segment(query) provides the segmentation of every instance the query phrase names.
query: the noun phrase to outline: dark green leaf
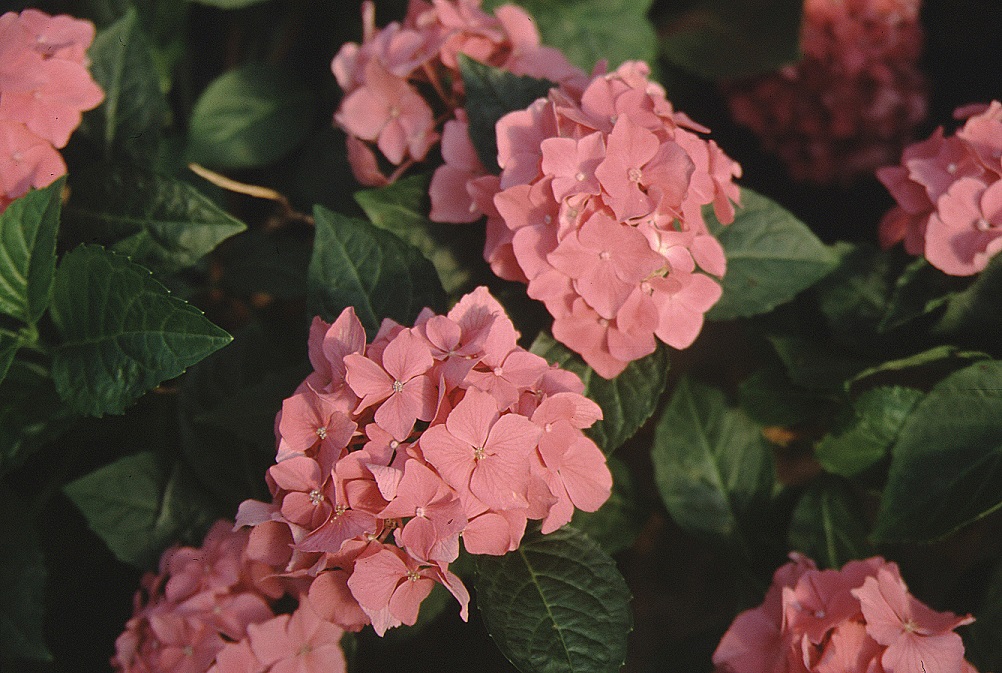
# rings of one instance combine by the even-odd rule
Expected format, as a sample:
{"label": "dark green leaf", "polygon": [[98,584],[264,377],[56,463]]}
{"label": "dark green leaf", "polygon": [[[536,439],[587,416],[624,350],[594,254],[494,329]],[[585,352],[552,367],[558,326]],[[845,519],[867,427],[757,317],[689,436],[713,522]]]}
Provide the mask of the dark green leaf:
{"label": "dark green leaf", "polygon": [[814,284],[834,269],[839,261],[836,254],[816,237],[805,224],[775,202],[748,189],[741,188],[741,208],[737,209],[734,223],[725,227],[717,221],[709,207],[703,211],[711,231],[723,246],[727,260],[727,272],[722,281],[723,295],[706,315],[713,320],[724,320],[761,314],[794,298],[798,293]]}
{"label": "dark green leaf", "polygon": [[630,593],[614,562],[598,545],[576,530],[566,527],[547,535],[527,534],[518,549],[501,557],[482,556],[478,561],[477,602],[488,631],[506,657],[524,673],[615,673],[625,661],[627,636],[632,627],[632,616],[629,609]]}
{"label": "dark green leaf", "polygon": [[179,464],[167,465],[151,452],[143,452],[122,458],[66,485],[63,490],[84,515],[90,528],[104,541],[119,560],[143,568],[152,566],[164,548],[184,538],[196,537],[217,517],[213,505],[195,485]]}
{"label": "dark green leaf", "polygon": [[938,333],[951,333],[960,329],[977,330],[998,330],[1002,323],[1002,311],[998,298],[1002,292],[1002,256],[996,255],[981,272],[977,274],[973,283],[958,293],[947,297],[945,313],[933,329]]}
{"label": "dark green leaf", "polygon": [[38,539],[32,522],[27,519],[25,504],[3,485],[0,485],[0,538],[3,542],[3,551],[0,555],[0,660],[13,658],[50,661],[52,656],[45,644],[43,633],[46,571]]}
{"label": "dark green leaf", "polygon": [[531,347],[532,352],[578,375],[585,384],[585,394],[602,407],[604,419],[596,422],[587,432],[607,456],[633,436],[654,412],[666,384],[669,366],[667,348],[659,345],[655,353],[629,364],[620,375],[610,380],[604,379],[588,366],[574,353],[545,333],[540,333]]}
{"label": "dark green leaf", "polygon": [[0,384],[4,380],[17,352],[22,344],[21,337],[4,331],[0,331]]}
{"label": "dark green leaf", "polygon": [[430,307],[439,311],[444,309],[445,297],[433,266],[419,251],[396,236],[361,220],[350,218],[316,205],[315,209],[316,231],[313,255],[309,265],[307,304],[309,312],[332,322],[347,306],[353,306],[370,339],[374,336],[382,320],[389,317],[403,324],[411,324],[423,307]]}
{"label": "dark green leaf", "polygon": [[159,273],[170,273],[190,267],[225,239],[246,229],[246,225],[232,217],[192,186],[177,179],[132,167],[90,173],[73,182],[73,199],[68,214],[81,229],[89,234],[88,240],[109,244],[116,252],[128,255],[133,261]]}
{"label": "dark green leaf", "polygon": [[901,326],[916,318],[931,313],[946,304],[952,294],[962,288],[964,279],[949,276],[931,265],[923,258],[918,258],[908,266],[897,280],[886,311],[878,326],[880,331],[886,332]]}
{"label": "dark green leaf", "polygon": [[819,421],[826,417],[833,405],[833,401],[831,397],[795,385],[784,372],[777,367],[766,367],[755,372],[739,384],[739,398],[742,409],[754,420],[765,425],[788,426]]}
{"label": "dark green leaf", "polygon": [[751,538],[748,531],[768,505],[775,480],[770,448],[758,427],[740,410],[728,406],[723,392],[683,377],[658,422],[651,454],[656,482],[665,505],[675,521],[684,528],[740,551],[749,557],[757,541]]}
{"label": "dark green leaf", "polygon": [[192,1],[201,4],[228,10],[238,9],[266,2],[268,0],[190,0]]}
{"label": "dark green leaf", "polygon": [[999,635],[1002,631],[1002,563],[1000,563],[987,584],[987,590],[982,599],[980,609],[975,612],[976,620],[968,631],[966,658],[973,663],[982,671],[991,671],[1002,670],[1002,650],[999,646]]}
{"label": "dark green leaf", "polygon": [[858,496],[847,481],[835,477],[823,476],[811,483],[802,496],[793,514],[789,532],[789,546],[815,560],[821,568],[839,569],[846,561],[867,558],[876,552],[867,539],[869,528]]}
{"label": "dark green leaf", "polygon": [[614,480],[612,492],[609,499],[596,512],[575,511],[570,526],[584,533],[598,544],[609,554],[614,554],[631,546],[634,542],[643,524],[643,517],[636,502],[637,498],[631,473],[626,464],[614,457],[608,457],[608,464]]}
{"label": "dark green leaf", "polygon": [[428,211],[428,175],[415,175],[397,181],[384,187],[356,192],[354,196],[373,224],[394,234],[418,248],[434,265],[446,292],[451,294],[470,280],[470,271],[462,265],[456,254],[457,239],[461,238],[467,250],[478,250],[483,234],[474,227],[431,222],[424,214]]}
{"label": "dark green leaf", "polygon": [[316,101],[312,91],[298,83],[292,74],[275,65],[262,63],[249,63],[225,73],[209,84],[196,103],[191,117],[189,133],[189,153],[193,161],[220,168],[235,169],[265,166],[286,155],[303,141],[313,124]]}
{"label": "dark green leaf", "polygon": [[892,450],[892,462],[873,537],[879,542],[927,541],[945,537],[964,525],[982,517],[1002,506],[1002,361],[978,362],[952,374],[938,384],[918,403],[905,423]]}
{"label": "dark green leaf", "polygon": [[48,442],[52,441],[70,427],[77,417],[61,399],[57,393],[52,379],[44,369],[17,358],[8,371],[7,377],[0,383],[0,476],[22,465],[28,457]]}
{"label": "dark green leaf", "polygon": [[[655,61],[657,40],[653,26],[646,16],[653,0],[516,0],[533,16],[541,34],[543,44],[559,49],[571,62],[589,73],[597,62],[605,58],[613,69],[625,60]],[[506,4],[506,0],[495,0],[485,4],[494,8]]]}
{"label": "dark green leaf", "polygon": [[[269,496],[264,479],[265,470],[275,462],[275,416],[282,404],[309,372],[309,366],[298,365],[290,354],[299,352],[279,336],[269,335],[256,323],[235,333],[234,342],[228,347],[210,356],[190,369],[183,382],[178,402],[183,454],[194,475],[223,503],[235,511],[240,502],[249,498],[267,500]],[[306,335],[289,329],[289,339],[295,338],[305,345]]]}
{"label": "dark green leaf", "polygon": [[927,391],[936,382],[953,372],[981,360],[990,359],[989,355],[974,351],[962,351],[955,346],[943,345],[903,358],[890,361],[865,369],[846,382],[846,390],[854,396],[859,390],[879,385],[900,384]]}
{"label": "dark green leaf", "polygon": [[52,316],[64,339],[55,352],[52,368],[53,377],[60,395],[79,413],[99,416],[108,413],[119,414],[144,393],[165,380],[180,375],[188,367],[228,343],[232,337],[206,319],[198,309],[174,297],[142,267],[121,256],[97,246],[82,246],[64,256],[56,275]]}
{"label": "dark green leaf", "polygon": [[486,65],[460,54],[459,63],[466,94],[466,110],[469,120],[468,132],[481,162],[489,173],[500,174],[500,168],[497,163],[496,122],[507,113],[526,108],[538,98],[545,97],[555,84],[547,80],[515,75],[509,72]]}
{"label": "dark green leaf", "polygon": [[841,342],[865,345],[871,344],[877,332],[877,326],[885,314],[892,290],[894,268],[889,254],[870,245],[856,245],[840,242],[832,247],[840,259],[838,268],[814,286],[818,307],[825,317],[830,332]]}
{"label": "dark green leaf", "polygon": [[748,76],[772,71],[799,58],[799,44],[800,26],[803,3],[799,0],[700,0],[694,4],[688,3],[687,9],[670,18],[667,31],[661,43],[661,53],[675,64],[708,79]]}
{"label": "dark green leaf", "polygon": [[231,240],[220,250],[218,257],[223,267],[223,274],[220,282],[228,290],[238,295],[249,296],[258,293],[265,293],[281,299],[305,298],[307,290],[307,271],[312,250],[310,239],[299,232],[286,229],[272,230],[254,228]]}
{"label": "dark green leaf", "polygon": [[35,324],[49,305],[56,260],[55,248],[60,216],[61,198],[64,180],[60,179],[42,190],[33,190],[10,203],[0,215],[0,311],[30,324]]}
{"label": "dark green leaf", "polygon": [[168,120],[168,107],[160,86],[160,77],[152,57],[149,41],[140,28],[136,11],[131,8],[122,18],[107,28],[99,32],[89,52],[92,75],[105,91],[105,99],[101,106],[85,114],[83,131],[102,147],[106,159],[126,159],[139,165],[150,166],[155,162],[162,131]]}
{"label": "dark green leaf", "polygon": [[869,365],[872,361],[841,353],[829,344],[815,341],[799,335],[791,334],[776,334],[767,337],[784,366],[790,379],[798,385],[811,390],[842,390],[845,382]]}
{"label": "dark green leaf", "polygon": [[884,459],[911,411],[925,394],[918,389],[896,386],[870,388],[861,394],[850,404],[844,407],[842,412],[836,419],[831,432],[821,439],[815,449],[815,457],[828,472],[848,477],[859,474]]}

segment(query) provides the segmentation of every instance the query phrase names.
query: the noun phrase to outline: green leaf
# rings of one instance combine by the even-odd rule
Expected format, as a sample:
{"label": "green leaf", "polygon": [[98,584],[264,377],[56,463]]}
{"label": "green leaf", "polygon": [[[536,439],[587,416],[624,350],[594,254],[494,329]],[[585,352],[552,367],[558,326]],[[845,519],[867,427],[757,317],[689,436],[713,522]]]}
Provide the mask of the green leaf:
{"label": "green leaf", "polygon": [[883,460],[897,437],[908,416],[925,394],[919,390],[898,386],[884,386],[866,390],[849,405],[845,406],[835,421],[832,430],[820,440],[815,449],[815,456],[826,471],[847,477],[855,476]]}
{"label": "green leaf", "polygon": [[259,324],[253,323],[235,334],[234,342],[228,347],[210,356],[190,369],[183,382],[178,400],[178,410],[184,458],[193,473],[209,491],[234,512],[242,501],[249,498],[268,500],[269,496],[264,478],[265,471],[275,462],[275,414],[311,369],[299,364],[293,354],[300,355],[300,351],[287,342],[294,339],[305,345],[306,335],[294,330],[286,330],[287,335],[268,334]]}
{"label": "green leaf", "polygon": [[775,202],[748,189],[741,188],[741,207],[737,210],[734,222],[726,227],[718,222],[710,208],[704,209],[704,215],[712,233],[717,237],[724,249],[727,260],[727,272],[722,281],[723,295],[706,315],[713,320],[725,320],[762,314],[789,300],[830,273],[838,265],[838,256],[815,236],[805,224]]}
{"label": "green leaf", "polygon": [[657,424],[651,453],[656,484],[669,513],[681,527],[737,550],[749,557],[758,542],[750,532],[769,503],[775,480],[770,448],[762,436],[760,428],[738,409],[728,406],[723,391],[683,377]]}
{"label": "green leaf", "polygon": [[32,325],[36,323],[49,305],[56,260],[56,238],[59,225],[61,197],[65,180],[59,179],[47,188],[31,191],[10,203],[0,215],[0,311]]}
{"label": "green leaf", "polygon": [[422,308],[429,307],[439,311],[444,309],[445,297],[433,265],[415,248],[394,235],[361,220],[350,218],[316,205],[315,210],[316,230],[313,255],[309,265],[307,303],[308,311],[332,322],[347,306],[353,306],[368,335],[373,338],[383,318],[391,318],[402,324],[411,324]]}
{"label": "green leaf", "polygon": [[263,63],[249,63],[225,73],[209,84],[195,104],[190,121],[189,138],[189,154],[193,161],[224,169],[237,169],[264,166],[286,155],[303,141],[313,125],[316,100],[312,92],[296,80],[293,74],[275,65]]}
{"label": "green leaf", "polygon": [[873,555],[875,551],[867,538],[869,527],[859,498],[847,481],[835,477],[823,476],[812,482],[803,494],[793,513],[789,531],[789,543],[791,548],[800,551],[816,561],[821,568],[841,568],[847,561],[866,558]]}
{"label": "green leaf", "polygon": [[424,215],[428,210],[428,176],[420,174],[404,178],[384,187],[359,191],[353,196],[374,225],[391,232],[419,249],[434,265],[446,292],[451,293],[465,285],[470,279],[471,273],[457,257],[456,250],[478,250],[482,242],[482,233],[475,228],[432,222]]}
{"label": "green leaf", "polygon": [[981,272],[979,272],[972,283],[960,292],[948,296],[944,313],[934,328],[935,333],[951,333],[962,329],[971,330],[997,330],[1002,323],[1002,310],[997,299],[1002,293],[1002,257],[996,255]]}
{"label": "green leaf", "polygon": [[156,159],[160,140],[169,115],[167,103],[160,87],[160,77],[153,59],[150,44],[140,27],[136,11],[131,8],[122,18],[107,28],[99,32],[89,52],[92,76],[105,91],[105,101],[97,108],[85,114],[83,132],[94,139],[103,150],[105,159],[123,158],[139,165],[150,166]]}
{"label": "green leaf", "polygon": [[767,337],[784,366],[789,377],[796,384],[810,390],[842,390],[846,381],[868,366],[872,361],[845,354],[828,344],[816,341],[797,334],[774,334]]}
{"label": "green leaf", "polygon": [[632,616],[629,609],[630,593],[614,562],[598,545],[576,530],[566,527],[547,535],[527,533],[518,549],[500,557],[483,556],[478,561],[477,602],[488,631],[504,655],[523,673],[615,673],[625,661],[627,636],[632,627]]}
{"label": "green leaf", "polygon": [[532,352],[578,375],[585,385],[585,394],[602,408],[604,418],[585,431],[608,456],[629,439],[654,413],[666,384],[669,366],[667,348],[659,344],[657,350],[653,354],[630,363],[620,375],[610,380],[602,378],[577,355],[542,331],[530,348]]}
{"label": "green leaf", "polygon": [[191,185],[177,179],[134,167],[117,167],[107,171],[92,172],[74,180],[72,202],[67,214],[88,236],[88,240],[109,244],[114,251],[128,255],[133,261],[159,273],[170,273],[190,267],[225,239],[245,230],[247,225],[229,215]]}
{"label": "green leaf", "polygon": [[834,404],[831,397],[795,385],[785,373],[777,367],[766,367],[756,371],[739,384],[739,394],[740,406],[753,420],[764,425],[783,426],[791,426],[803,423],[817,422],[827,416]]}
{"label": "green leaf", "polygon": [[776,70],[781,66],[799,59],[799,36],[803,3],[799,0],[736,0],[701,0],[666,20],[667,30],[661,42],[661,54],[675,64],[705,78],[711,79],[749,76]]}
{"label": "green leaf", "polygon": [[241,235],[230,240],[217,256],[223,268],[220,284],[229,291],[237,295],[248,296],[258,293],[265,293],[281,299],[305,298],[307,291],[307,271],[312,251],[312,241],[301,232],[288,229],[269,230],[258,227],[249,230]]}
{"label": "green leaf", "polygon": [[66,485],[63,490],[82,512],[90,528],[104,541],[119,560],[141,568],[152,566],[164,548],[182,539],[197,537],[216,516],[213,506],[195,485],[179,464],[168,465],[152,452],[143,452],[119,459]]}
{"label": "green leaf", "polygon": [[501,172],[497,162],[496,122],[507,113],[524,109],[539,98],[547,96],[550,89],[556,85],[552,82],[527,76],[519,76],[503,70],[486,65],[460,54],[459,61],[462,78],[466,93],[466,110],[469,120],[468,132],[480,160],[488,172],[496,175]]}
{"label": "green leaf", "polygon": [[17,352],[22,344],[21,337],[4,331],[0,331],[0,384],[5,379]]}
{"label": "green leaf", "polygon": [[227,10],[239,9],[267,2],[269,0],[190,0],[190,1],[205,5]]}
{"label": "green leaf", "polygon": [[47,443],[56,439],[75,422],[77,417],[61,399],[57,393],[52,379],[42,367],[15,358],[0,386],[0,477],[21,465],[35,452]]}
{"label": "green leaf", "polygon": [[945,537],[963,526],[988,514],[1002,506],[1002,360],[977,363],[956,372],[937,384],[916,406],[906,421],[892,450],[892,459],[887,485],[884,491],[873,537],[878,542],[928,541]]}
{"label": "green leaf", "polygon": [[1002,650],[999,646],[999,635],[1002,631],[1002,563],[1000,563],[987,584],[987,589],[981,601],[980,609],[976,611],[976,621],[967,631],[968,637],[965,644],[967,648],[965,657],[978,667],[980,671],[991,671],[1002,670]]}
{"label": "green leaf", "polygon": [[894,270],[890,254],[870,245],[854,245],[838,241],[832,248],[840,258],[838,267],[814,286],[813,291],[817,299],[817,304],[826,320],[830,333],[841,342],[869,346],[877,335],[877,326],[885,314],[892,290]]}
{"label": "green leaf", "polygon": [[981,360],[990,359],[989,355],[975,351],[962,351],[953,345],[943,345],[906,357],[885,362],[861,371],[846,383],[846,391],[853,395],[864,388],[890,384],[900,384],[926,390],[934,383],[955,371]]}
{"label": "green leaf", "polygon": [[877,328],[883,333],[901,326],[921,316],[931,313],[945,304],[953,293],[961,288],[965,279],[949,276],[931,265],[923,258],[918,258],[907,267],[897,279],[885,313]]}
{"label": "green leaf", "polygon": [[586,512],[576,509],[569,525],[585,534],[600,545],[607,553],[614,554],[630,547],[636,539],[644,522],[644,518],[638,507],[636,491],[631,473],[626,464],[614,457],[608,457],[608,464],[614,480],[612,492],[609,499],[596,512]]}
{"label": "green leaf", "polygon": [[142,267],[131,262],[125,257],[96,246],[82,246],[64,256],[56,275],[52,316],[64,339],[54,354],[52,372],[59,394],[79,413],[98,416],[108,413],[119,414],[144,393],[165,380],[180,375],[188,367],[230,342],[232,337],[206,319],[200,310],[174,297]]}
{"label": "green leaf", "polygon": [[25,504],[4,485],[0,484],[0,538],[3,542],[3,552],[0,556],[0,661],[12,658],[51,661],[52,657],[44,641],[43,626],[47,572],[38,539],[32,522],[27,519]]}
{"label": "green leaf", "polygon": [[[625,60],[655,61],[657,42],[653,24],[646,18],[653,0],[517,0],[535,19],[544,45],[557,48],[573,63],[589,73],[597,62],[605,58],[613,69]],[[508,0],[497,0],[484,4],[492,8],[505,4]]]}

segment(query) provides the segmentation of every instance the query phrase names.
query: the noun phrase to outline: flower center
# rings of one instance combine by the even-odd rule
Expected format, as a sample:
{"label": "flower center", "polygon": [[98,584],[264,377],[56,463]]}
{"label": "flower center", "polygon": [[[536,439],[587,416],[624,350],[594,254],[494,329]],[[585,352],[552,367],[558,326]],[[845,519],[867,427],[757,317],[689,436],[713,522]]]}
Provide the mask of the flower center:
{"label": "flower center", "polygon": [[318,437],[322,440],[326,439],[327,435],[327,431],[326,427],[318,427],[315,432]]}
{"label": "flower center", "polygon": [[826,612],[822,610],[818,610],[814,612],[814,617],[817,619],[824,619],[826,616]]}
{"label": "flower center", "polygon": [[951,174],[951,175],[956,173],[957,169],[957,164],[952,162],[948,164],[946,168],[947,172]]}
{"label": "flower center", "polygon": [[641,169],[633,167],[629,169],[628,174],[628,179],[632,182],[637,182],[641,181],[642,173]]}
{"label": "flower center", "polygon": [[395,380],[392,385],[392,388],[394,393],[398,393],[402,391],[404,387],[403,383]]}
{"label": "flower center", "polygon": [[909,620],[903,623],[902,628],[904,632],[912,633],[918,631],[918,624],[913,620],[909,619]]}
{"label": "flower center", "polygon": [[599,259],[604,260],[602,261],[609,260],[611,257],[611,253],[607,251],[603,250],[598,255]]}
{"label": "flower center", "polygon": [[991,223],[985,218],[980,218],[976,223],[976,228],[980,231],[984,232],[990,230],[992,227]]}
{"label": "flower center", "polygon": [[183,648],[183,652],[185,656],[192,657],[194,654],[194,649],[191,645],[187,645]]}
{"label": "flower center", "polygon": [[479,462],[485,458],[485,451],[483,447],[474,447],[474,461]]}
{"label": "flower center", "polygon": [[313,649],[311,645],[307,643],[302,645],[297,652],[297,655],[305,655],[310,653]]}
{"label": "flower center", "polygon": [[332,515],[332,519],[336,519],[346,512],[348,508],[344,505],[340,504],[334,508]]}
{"label": "flower center", "polygon": [[325,497],[319,489],[314,489],[309,492],[309,498],[313,506],[317,506],[325,500]]}
{"label": "flower center", "polygon": [[422,507],[416,507],[415,510],[415,516],[418,517],[425,517],[425,509]]}
{"label": "flower center", "polygon": [[578,182],[582,182],[586,179],[586,175],[582,172],[578,172],[575,176],[575,178]]}
{"label": "flower center", "polygon": [[421,577],[416,570],[408,570],[406,576],[409,582],[415,582]]}

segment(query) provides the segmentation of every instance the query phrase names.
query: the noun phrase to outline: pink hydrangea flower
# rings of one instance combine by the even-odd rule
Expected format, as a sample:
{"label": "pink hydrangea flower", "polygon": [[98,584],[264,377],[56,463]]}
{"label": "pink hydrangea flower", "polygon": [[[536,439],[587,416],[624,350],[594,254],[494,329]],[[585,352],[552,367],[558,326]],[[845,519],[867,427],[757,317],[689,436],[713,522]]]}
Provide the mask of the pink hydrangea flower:
{"label": "pink hydrangea flower", "polygon": [[940,127],[927,139],[907,147],[902,154],[901,165],[881,167],[876,174],[898,202],[882,219],[879,232],[881,245],[889,247],[902,240],[907,253],[924,256],[931,264],[950,275],[965,276],[976,274],[1002,249],[1002,134],[1002,103],[994,101],[989,105],[968,106],[957,111],[957,116],[970,115],[955,135],[946,136]]}
{"label": "pink hydrangea flower", "polygon": [[211,528],[200,548],[174,547],[165,551],[161,559],[159,575],[148,573],[134,599],[134,613],[116,642],[116,652],[111,661],[112,668],[123,673],[146,673],[153,671],[184,673],[205,673],[229,640],[239,640],[246,635],[249,627],[273,618],[271,604],[280,594],[262,580],[272,569],[249,558],[247,552],[249,532],[232,530],[231,522],[219,521]]}
{"label": "pink hydrangea flower", "polygon": [[848,182],[894,160],[925,117],[927,109],[927,85],[918,65],[924,38],[919,20],[920,0],[805,0],[800,38],[801,61],[770,75],[725,83],[723,87],[734,119],[754,132],[767,150],[780,156],[793,178],[819,183]]}
{"label": "pink hydrangea flower", "polygon": [[82,112],[96,107],[104,98],[103,92],[89,75],[86,51],[94,39],[95,31],[92,23],[64,15],[52,16],[35,9],[27,9],[20,13],[9,12],[0,16],[0,212],[13,199],[23,195],[30,189],[48,186],[67,171],[58,149],[65,146],[70,136],[80,123]]}
{"label": "pink hydrangea flower", "polygon": [[[500,7],[492,14],[480,9],[481,0],[410,0],[405,19],[376,30],[374,3],[363,2],[363,43],[345,43],[332,61],[332,69],[345,95],[333,121],[348,134],[349,159],[356,180],[374,187],[393,181],[415,162],[422,160],[441,137],[445,165],[439,169],[431,186],[433,212],[438,221],[471,222],[482,215],[463,185],[484,171],[466,135],[462,110],[464,94],[458,58],[460,54],[519,75],[528,75],[580,87],[585,74],[570,64],[559,51],[542,46],[533,20],[523,9],[511,4]],[[434,100],[424,100],[418,90],[434,91]],[[435,119],[431,109],[447,111]],[[379,166],[389,166],[389,176]]]}
{"label": "pink hydrangea flower", "polygon": [[499,277],[526,283],[529,296],[543,302],[554,318],[553,336],[583,357],[594,370],[607,379],[618,375],[629,363],[655,351],[657,338],[677,348],[689,347],[702,327],[704,314],[721,296],[717,279],[727,271],[723,249],[707,228],[701,209],[711,203],[722,223],[732,222],[739,189],[733,181],[742,171],[718,146],[695,133],[708,131],[673,109],[662,88],[648,79],[649,68],[641,62],[627,62],[612,73],[595,75],[579,94],[566,86],[555,88],[527,108],[504,115],[497,123],[498,161],[502,171],[493,191],[493,212],[479,208],[488,218],[484,256]]}
{"label": "pink hydrangea flower", "polygon": [[948,612],[935,612],[910,595],[896,565],[879,557],[847,563],[841,570],[818,570],[810,560],[794,552],[791,562],[778,569],[762,606],[741,613],[728,629],[712,657],[718,673],[906,673],[920,670],[968,673],[976,671],[965,659],[962,640],[952,629],[973,622],[971,615],[958,616]]}
{"label": "pink hydrangea flower", "polygon": [[[266,474],[273,502],[243,502],[236,523],[251,527],[247,554],[271,570],[268,581],[294,596],[308,596],[314,614],[343,630],[357,631],[369,623],[380,635],[390,628],[415,622],[421,603],[436,582],[446,587],[459,602],[464,620],[469,596],[460,579],[448,569],[460,552],[460,539],[468,552],[501,555],[518,547],[529,520],[541,520],[544,533],[568,523],[575,508],[594,512],[609,498],[613,481],[601,450],[583,432],[602,416],[601,409],[581,394],[584,385],[575,374],[554,368],[517,345],[519,335],[501,305],[482,287],[462,298],[446,316],[423,310],[412,328],[386,320],[371,344],[365,344],[363,327],[349,308],[332,325],[316,319],[310,332],[309,353],[315,370],[283,405],[277,424],[277,462]],[[233,645],[222,657],[237,666],[253,659],[265,666],[251,631],[251,647]],[[219,659],[219,673],[229,671]]]}

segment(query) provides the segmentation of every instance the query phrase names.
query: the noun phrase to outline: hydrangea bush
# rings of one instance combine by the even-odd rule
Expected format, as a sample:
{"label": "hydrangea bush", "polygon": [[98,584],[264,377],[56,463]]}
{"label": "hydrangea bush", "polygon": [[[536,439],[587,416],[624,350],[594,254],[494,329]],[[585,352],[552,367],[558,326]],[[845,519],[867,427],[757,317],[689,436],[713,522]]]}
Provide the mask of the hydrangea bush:
{"label": "hydrangea bush", "polygon": [[1002,670],[1002,497],[1001,448],[1002,109],[998,51],[989,49],[1002,9],[972,0],[784,0],[752,9],[740,0],[517,0],[398,0],[322,3],[249,0],[56,1],[0,5],[0,606],[0,670],[240,673],[388,670],[723,673],[970,673]]}

